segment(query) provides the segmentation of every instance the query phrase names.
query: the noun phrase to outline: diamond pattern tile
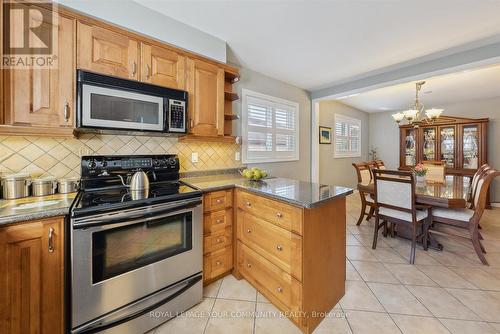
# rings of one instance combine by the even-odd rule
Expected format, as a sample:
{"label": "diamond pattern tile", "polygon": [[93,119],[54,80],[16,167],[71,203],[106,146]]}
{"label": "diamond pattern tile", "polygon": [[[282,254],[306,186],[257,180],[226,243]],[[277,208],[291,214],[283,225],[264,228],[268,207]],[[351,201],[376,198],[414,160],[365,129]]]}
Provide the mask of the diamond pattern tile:
{"label": "diamond pattern tile", "polygon": [[[146,154],[178,154],[181,164],[181,171],[203,170],[240,167],[242,162],[234,160],[235,153],[240,151],[240,146],[233,143],[201,142],[178,142],[176,138],[161,137],[108,135],[83,134],[78,138],[17,137],[13,136],[0,136],[0,174],[25,171],[46,175],[52,175],[57,177],[78,176],[80,172],[80,160],[82,155],[91,155],[95,154],[106,155],[119,154],[123,155]],[[197,152],[199,156],[199,162],[191,163],[191,152]]]}

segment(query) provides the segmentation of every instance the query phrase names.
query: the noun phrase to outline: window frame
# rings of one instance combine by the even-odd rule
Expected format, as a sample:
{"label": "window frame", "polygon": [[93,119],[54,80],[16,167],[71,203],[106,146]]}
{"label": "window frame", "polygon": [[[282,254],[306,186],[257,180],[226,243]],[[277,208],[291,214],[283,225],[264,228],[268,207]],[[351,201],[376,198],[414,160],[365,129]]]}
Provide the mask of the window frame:
{"label": "window frame", "polygon": [[[242,89],[241,119],[242,155],[242,163],[264,163],[281,162],[298,161],[299,159],[300,133],[299,116],[299,103],[276,97],[264,94],[247,89]],[[249,157],[248,144],[248,133],[254,131],[249,131],[248,120],[248,97],[267,101],[266,102],[274,108],[279,105],[294,109],[294,130],[280,129],[276,127],[276,119],[274,110],[272,114],[272,128],[266,128],[270,131],[262,131],[262,133],[271,132],[273,136],[272,149],[271,151],[263,152],[262,156]],[[290,134],[293,133],[295,140],[295,149],[291,155],[284,155],[283,152],[276,151],[276,134]],[[258,152],[252,152],[252,155],[258,155]],[[278,157],[278,155],[283,155],[283,157]]]}
{"label": "window frame", "polygon": [[[333,133],[333,137],[334,141],[333,140],[334,148],[333,147],[334,154],[334,158],[348,158],[361,157],[362,135],[362,120],[354,118],[340,114],[335,114],[334,121]],[[354,138],[358,138],[358,147],[357,151],[339,152],[337,150],[337,141],[339,137],[346,138],[349,143],[349,139]],[[351,136],[337,136],[337,130],[336,132],[337,123],[345,123],[353,125],[357,125],[359,128],[359,133],[357,137]]]}

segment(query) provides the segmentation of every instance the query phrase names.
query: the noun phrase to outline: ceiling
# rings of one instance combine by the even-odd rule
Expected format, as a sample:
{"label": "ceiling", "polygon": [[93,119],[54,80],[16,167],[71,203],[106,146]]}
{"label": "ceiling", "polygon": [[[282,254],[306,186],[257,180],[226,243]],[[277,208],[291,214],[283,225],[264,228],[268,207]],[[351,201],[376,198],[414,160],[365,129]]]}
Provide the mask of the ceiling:
{"label": "ceiling", "polygon": [[[446,75],[428,78],[420,91],[420,98],[426,109],[429,108],[438,108],[444,105],[478,99],[486,99],[500,96],[500,65],[496,65],[472,70],[468,70]],[[367,112],[396,111],[407,110],[414,101],[415,97],[415,81],[382,88],[365,92],[359,94],[336,99],[343,103]]]}
{"label": "ceiling", "polygon": [[134,0],[139,3],[226,41],[229,47],[230,61],[240,65],[311,91],[329,86],[369,72],[478,40],[500,34],[498,16],[500,12],[500,1],[478,0],[376,0],[354,1],[347,0],[313,1],[296,0],[246,1],[238,0],[222,1]]}

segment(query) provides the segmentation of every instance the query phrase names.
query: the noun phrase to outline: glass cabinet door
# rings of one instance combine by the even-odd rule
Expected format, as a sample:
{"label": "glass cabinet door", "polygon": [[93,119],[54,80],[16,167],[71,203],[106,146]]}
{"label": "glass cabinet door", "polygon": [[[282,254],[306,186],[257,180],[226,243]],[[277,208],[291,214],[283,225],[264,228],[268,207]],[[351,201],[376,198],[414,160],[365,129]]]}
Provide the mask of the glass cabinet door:
{"label": "glass cabinet door", "polygon": [[432,160],[430,161],[436,160],[436,128],[424,128],[423,131],[423,141],[422,145],[423,153],[423,160]]}
{"label": "glass cabinet door", "polygon": [[479,132],[478,125],[464,125],[463,128],[462,140],[463,164],[463,169],[478,169],[478,164],[479,146],[478,148]]}
{"label": "glass cabinet door", "polygon": [[405,165],[408,166],[415,166],[417,158],[416,155],[417,151],[416,150],[416,129],[406,129],[405,132]]}
{"label": "glass cabinet door", "polygon": [[442,127],[439,129],[440,135],[439,133],[440,143],[440,160],[445,161],[446,167],[453,168],[455,167],[455,140],[456,135],[454,126],[447,127]]}

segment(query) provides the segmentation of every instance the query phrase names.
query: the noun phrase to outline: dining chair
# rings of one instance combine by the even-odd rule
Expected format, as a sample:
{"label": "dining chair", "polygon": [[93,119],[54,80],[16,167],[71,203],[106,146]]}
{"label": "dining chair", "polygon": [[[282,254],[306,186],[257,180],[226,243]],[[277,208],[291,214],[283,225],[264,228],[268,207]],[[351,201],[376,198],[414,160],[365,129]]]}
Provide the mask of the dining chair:
{"label": "dining chair", "polygon": [[422,162],[424,166],[428,169],[426,176],[426,180],[429,181],[433,182],[444,183],[445,179],[445,161],[432,161],[428,160]]}
{"label": "dining chair", "polygon": [[[413,173],[409,171],[395,171],[374,169],[375,203],[375,223],[372,249],[376,249],[379,229],[384,227],[384,236],[387,236],[388,222],[392,223],[391,230],[395,225],[402,224],[411,224],[412,235],[410,257],[409,263],[414,264],[415,260],[416,246],[417,240],[421,240],[425,249],[427,249],[428,239],[428,228],[431,221],[431,211],[430,207],[417,206],[416,202],[415,187],[415,181]],[[422,232],[417,236],[417,231],[421,227]]]}
{"label": "dining chair", "polygon": [[[367,221],[373,217],[375,206],[374,200],[372,199],[371,194],[363,191],[358,188],[358,191],[360,195],[361,203],[361,209],[360,216],[358,220],[356,225],[360,225],[363,220],[365,216]],[[370,166],[368,163],[362,162],[364,163],[354,163],[352,164],[356,171],[359,186],[360,185],[369,185],[372,181],[372,174]],[[366,212],[367,207],[369,207],[369,212]]]}
{"label": "dining chair", "polygon": [[486,207],[488,190],[494,178],[500,175],[499,171],[492,169],[488,169],[478,178],[476,189],[473,200],[474,204],[474,209],[464,208],[455,209],[447,208],[433,208],[432,212],[433,226],[441,224],[468,230],[470,236],[466,237],[462,235],[436,230],[434,233],[446,234],[453,237],[470,240],[479,258],[483,264],[488,265],[488,263],[483,253],[487,253],[480,240],[479,225],[480,220]]}

